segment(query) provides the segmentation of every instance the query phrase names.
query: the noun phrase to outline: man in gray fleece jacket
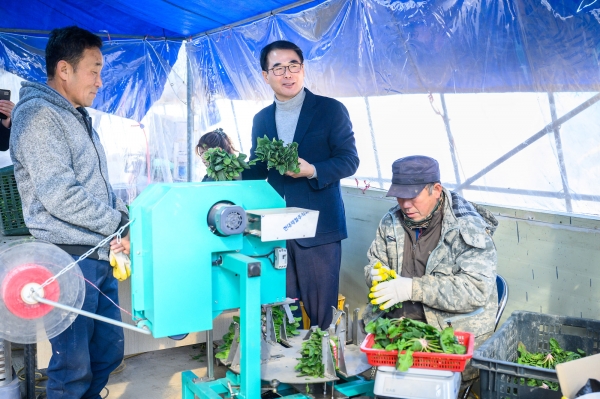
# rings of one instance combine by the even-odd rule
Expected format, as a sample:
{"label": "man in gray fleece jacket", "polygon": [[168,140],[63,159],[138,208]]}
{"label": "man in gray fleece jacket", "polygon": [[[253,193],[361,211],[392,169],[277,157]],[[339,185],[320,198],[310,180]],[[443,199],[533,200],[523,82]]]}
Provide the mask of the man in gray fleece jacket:
{"label": "man in gray fleece jacket", "polygon": [[[22,83],[19,103],[14,109],[10,148],[26,224],[34,237],[56,244],[77,259],[81,255],[128,222],[127,208],[115,195],[110,185],[105,154],[98,135],[92,127],[91,120],[85,108],[90,106],[102,84],[100,74],[103,64],[101,38],[75,26],[52,30],[46,49],[47,85],[27,82]],[[97,398],[107,382],[109,375],[122,361],[124,345],[122,328],[79,315],[68,329],[51,340],[53,353],[48,369],[47,398]],[[95,285],[98,289],[86,284],[86,293],[82,309],[120,321],[120,311],[111,301],[118,304],[118,285],[108,261],[109,251],[129,253],[129,234],[126,230],[121,241],[113,240],[110,245],[99,249],[79,264],[85,279]]]}

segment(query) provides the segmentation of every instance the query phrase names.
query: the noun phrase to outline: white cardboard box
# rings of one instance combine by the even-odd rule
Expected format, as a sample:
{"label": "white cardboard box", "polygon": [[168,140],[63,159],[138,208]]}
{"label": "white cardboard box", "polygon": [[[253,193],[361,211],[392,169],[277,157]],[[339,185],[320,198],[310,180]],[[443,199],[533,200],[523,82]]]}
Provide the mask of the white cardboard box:
{"label": "white cardboard box", "polygon": [[377,372],[374,389],[374,395],[406,399],[457,399],[461,381],[461,373],[448,371],[438,370],[411,368],[406,372],[397,371],[394,367],[384,366],[379,366]]}

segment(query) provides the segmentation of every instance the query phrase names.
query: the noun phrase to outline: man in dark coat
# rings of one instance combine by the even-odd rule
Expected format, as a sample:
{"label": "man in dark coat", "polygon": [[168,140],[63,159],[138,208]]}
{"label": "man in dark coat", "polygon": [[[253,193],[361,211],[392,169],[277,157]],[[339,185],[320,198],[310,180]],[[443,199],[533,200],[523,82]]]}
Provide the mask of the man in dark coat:
{"label": "man in dark coat", "polygon": [[287,296],[302,300],[311,324],[326,328],[332,321],[332,306],[337,307],[341,258],[341,240],[347,238],[344,206],[341,195],[340,180],[353,175],[358,168],[359,160],[349,114],[343,104],[331,98],[315,95],[303,87],[304,71],[302,51],[295,44],[285,41],[276,41],[262,49],[260,62],[265,82],[271,86],[275,95],[274,103],[256,114],[253,121],[251,159],[255,157],[257,139],[265,136],[282,140],[287,144],[297,142],[300,168],[298,173],[288,172],[283,176],[276,169],[267,170],[266,163],[259,163],[243,173],[243,179],[266,179],[286,201],[287,207],[299,207],[320,211],[315,238],[288,240]]}

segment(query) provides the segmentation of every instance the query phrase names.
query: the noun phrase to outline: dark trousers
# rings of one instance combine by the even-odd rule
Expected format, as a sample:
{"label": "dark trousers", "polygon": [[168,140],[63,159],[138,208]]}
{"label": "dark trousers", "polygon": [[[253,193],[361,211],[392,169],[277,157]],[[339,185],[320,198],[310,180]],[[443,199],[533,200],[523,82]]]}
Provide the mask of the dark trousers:
{"label": "dark trousers", "polygon": [[[122,328],[80,315],[75,320],[66,330],[54,338],[50,340],[52,347],[52,356],[48,369],[47,399],[59,398],[66,399],[100,399],[100,393],[107,383],[110,373],[122,362],[124,351],[124,337]],[[85,278],[97,286],[101,291],[118,304],[118,283],[112,274],[112,268],[107,261],[84,259],[79,265]],[[86,292],[82,309],[102,316],[121,321],[120,310],[104,296],[93,287],[86,283]]]}
{"label": "dark trousers", "polygon": [[289,298],[297,298],[303,302],[307,314],[311,321],[311,325],[317,325],[322,329],[328,328],[333,318],[333,306],[337,309],[339,286],[339,279],[341,259],[341,241],[314,247],[302,247],[294,240],[287,240],[288,259],[286,292]]}

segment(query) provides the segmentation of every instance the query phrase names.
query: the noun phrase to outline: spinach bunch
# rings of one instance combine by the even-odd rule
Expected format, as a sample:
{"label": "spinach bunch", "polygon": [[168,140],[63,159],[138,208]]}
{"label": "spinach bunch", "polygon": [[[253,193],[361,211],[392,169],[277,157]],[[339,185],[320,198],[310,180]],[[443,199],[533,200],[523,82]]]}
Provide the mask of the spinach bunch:
{"label": "spinach bunch", "polygon": [[[229,355],[230,350],[235,334],[235,323],[240,323],[240,319],[239,316],[233,316],[233,321],[230,325],[227,333],[223,335],[223,344],[217,348],[217,353],[215,354],[215,358],[223,359],[227,359]],[[239,344],[239,336],[237,341]]]}
{"label": "spinach bunch", "polygon": [[248,165],[253,165],[260,161],[263,162],[267,162],[267,169],[274,168],[282,175],[289,171],[296,173],[300,173],[298,158],[298,143],[293,142],[287,145],[286,146],[282,140],[277,140],[273,138],[272,142],[266,135],[262,138],[257,138],[257,147],[255,151],[256,158],[250,161]]}
{"label": "spinach bunch", "polygon": [[227,153],[224,149],[217,147],[207,149],[202,156],[208,162],[207,171],[208,176],[217,181],[229,181],[240,175],[241,172],[245,169],[249,169],[248,163],[244,162],[247,156],[241,153],[238,155]]}
{"label": "spinach bunch", "polygon": [[[372,281],[372,287],[370,291],[368,301],[374,305],[378,305],[373,302],[374,295],[372,292],[377,285],[383,282],[390,281],[398,277],[395,271],[385,267],[378,261],[372,268],[380,270],[386,270],[382,275],[382,281]],[[372,309],[373,314],[378,311],[378,308],[384,312],[387,313],[396,309],[402,308],[402,302],[400,302],[386,309],[382,309],[383,305],[382,303],[379,307],[375,306]]]}
{"label": "spinach bunch", "polygon": [[[283,323],[283,321],[287,316],[284,309],[280,306],[275,306],[277,307],[272,307],[273,325],[274,324],[276,338],[277,342],[281,342],[280,333],[280,328]],[[286,334],[291,335],[297,336],[301,333],[297,330],[301,323],[298,322],[302,319],[300,317],[294,318],[295,322],[292,324],[286,323]],[[296,306],[290,306],[290,310],[293,311],[297,310],[299,308]]]}
{"label": "spinach bunch", "polygon": [[366,332],[374,334],[375,340],[372,349],[383,349],[387,351],[398,350],[398,357],[396,368],[400,371],[407,371],[413,364],[413,352],[428,352],[452,354],[466,354],[466,347],[458,342],[452,327],[448,327],[441,331],[434,327],[428,324],[407,318],[393,319],[379,318],[371,322],[365,328]]}
{"label": "spinach bunch", "polygon": [[[579,359],[586,356],[586,354],[583,350],[579,349],[575,352],[563,350],[556,339],[552,338],[549,340],[550,348],[550,352],[546,353],[541,352],[535,353],[530,353],[522,342],[518,342],[518,356],[517,363],[525,365],[550,369],[554,369],[557,364]],[[555,391],[559,390],[559,383],[545,380],[527,379],[527,385],[534,387],[541,387]],[[520,383],[525,383],[524,378],[522,378]]]}
{"label": "spinach bunch", "polygon": [[[299,361],[294,370],[300,371],[299,377],[303,376],[324,377],[324,365],[322,353],[322,339],[325,333],[318,328],[311,334],[310,338],[302,343],[301,353],[302,357],[297,359]],[[330,340],[331,350],[333,363],[337,370],[337,345],[339,344],[337,341],[337,337],[332,337]]]}

